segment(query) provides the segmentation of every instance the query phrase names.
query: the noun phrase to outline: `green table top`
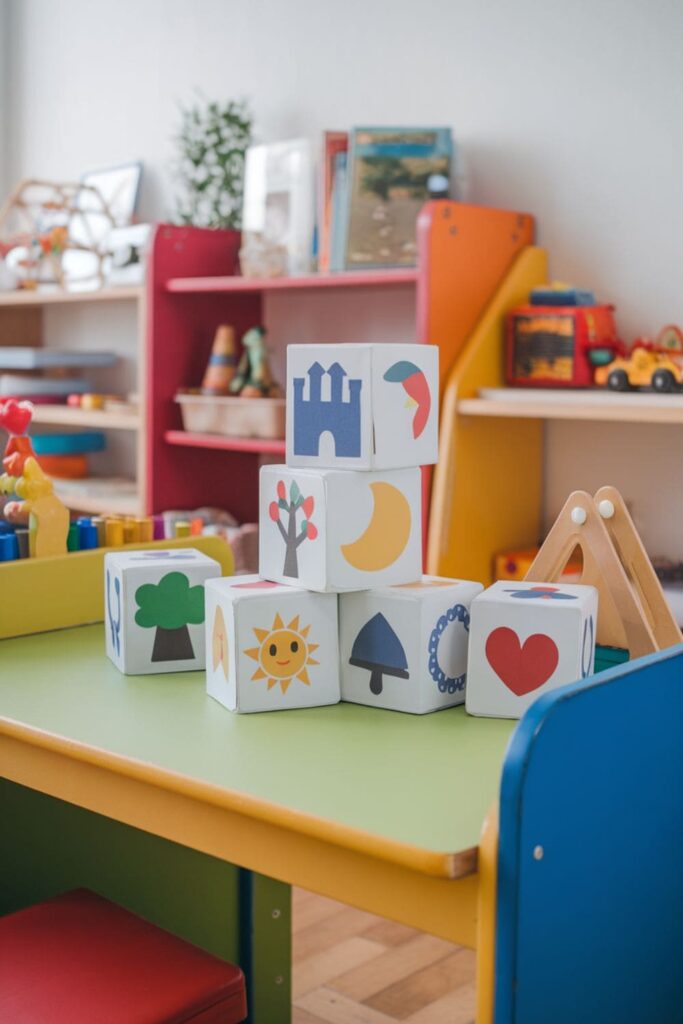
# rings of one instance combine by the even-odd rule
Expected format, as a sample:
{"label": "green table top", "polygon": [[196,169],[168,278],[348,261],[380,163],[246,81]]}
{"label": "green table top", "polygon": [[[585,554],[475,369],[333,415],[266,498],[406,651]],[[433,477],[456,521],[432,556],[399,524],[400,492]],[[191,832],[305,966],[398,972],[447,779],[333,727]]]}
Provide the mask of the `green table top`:
{"label": "green table top", "polygon": [[377,835],[432,851],[455,853],[477,846],[483,819],[498,793],[502,760],[514,722],[468,717],[463,706],[419,717],[344,703],[331,707],[246,715],[232,714],[206,695],[203,672],[124,677],[106,658],[103,627],[99,625],[0,641],[0,715],[59,736]]}

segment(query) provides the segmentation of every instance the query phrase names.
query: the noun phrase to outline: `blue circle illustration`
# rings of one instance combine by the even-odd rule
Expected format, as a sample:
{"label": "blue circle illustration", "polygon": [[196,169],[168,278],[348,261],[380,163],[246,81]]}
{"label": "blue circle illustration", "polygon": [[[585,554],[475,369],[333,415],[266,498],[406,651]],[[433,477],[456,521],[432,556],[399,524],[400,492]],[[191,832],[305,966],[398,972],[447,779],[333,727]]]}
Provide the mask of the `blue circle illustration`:
{"label": "blue circle illustration", "polygon": [[428,664],[430,676],[437,683],[439,692],[453,694],[464,689],[466,672],[454,678],[447,676],[439,665],[438,654],[439,645],[443,634],[449,623],[457,621],[462,624],[466,632],[469,632],[470,617],[467,608],[461,604],[456,604],[440,617],[431,633],[428,646],[429,660]]}

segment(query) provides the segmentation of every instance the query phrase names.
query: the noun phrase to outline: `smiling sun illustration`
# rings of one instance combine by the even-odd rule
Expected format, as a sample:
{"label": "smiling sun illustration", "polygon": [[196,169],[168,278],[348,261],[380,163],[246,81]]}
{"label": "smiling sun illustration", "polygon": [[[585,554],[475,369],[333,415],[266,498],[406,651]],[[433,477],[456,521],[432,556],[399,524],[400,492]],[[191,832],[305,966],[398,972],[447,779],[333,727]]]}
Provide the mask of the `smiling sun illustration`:
{"label": "smiling sun illustration", "polygon": [[268,691],[279,683],[284,695],[293,679],[297,678],[306,685],[311,685],[306,666],[320,664],[310,656],[320,646],[307,641],[310,625],[300,628],[298,615],[285,627],[279,614],[276,614],[270,631],[254,627],[254,632],[260,646],[243,651],[246,655],[258,662],[258,667],[252,676],[252,680],[267,679]]}

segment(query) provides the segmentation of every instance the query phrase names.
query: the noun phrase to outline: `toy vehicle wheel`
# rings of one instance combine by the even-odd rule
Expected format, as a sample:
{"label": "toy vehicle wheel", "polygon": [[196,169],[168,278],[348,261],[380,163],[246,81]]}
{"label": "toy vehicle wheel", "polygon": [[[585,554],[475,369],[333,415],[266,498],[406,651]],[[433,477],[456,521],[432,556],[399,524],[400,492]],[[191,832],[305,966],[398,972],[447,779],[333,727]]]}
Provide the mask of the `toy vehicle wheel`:
{"label": "toy vehicle wheel", "polygon": [[651,380],[651,384],[654,390],[658,392],[664,393],[673,392],[676,388],[677,382],[672,372],[665,369],[658,369],[653,374]]}
{"label": "toy vehicle wheel", "polygon": [[617,369],[610,372],[607,378],[607,386],[610,390],[617,391],[626,391],[630,389],[630,386],[628,376],[625,370],[621,369]]}

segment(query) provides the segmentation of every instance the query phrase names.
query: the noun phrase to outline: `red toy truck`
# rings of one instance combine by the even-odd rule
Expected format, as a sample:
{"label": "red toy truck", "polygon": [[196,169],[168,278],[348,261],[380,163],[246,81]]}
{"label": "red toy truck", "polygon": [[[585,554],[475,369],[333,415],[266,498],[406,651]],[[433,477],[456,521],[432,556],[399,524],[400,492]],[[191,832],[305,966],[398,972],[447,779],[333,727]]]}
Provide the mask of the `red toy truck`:
{"label": "red toy truck", "polygon": [[607,305],[530,305],[509,311],[506,318],[506,376],[508,385],[536,387],[588,387],[592,385],[595,367],[606,365],[625,350],[617,335],[613,314],[614,307]]}

